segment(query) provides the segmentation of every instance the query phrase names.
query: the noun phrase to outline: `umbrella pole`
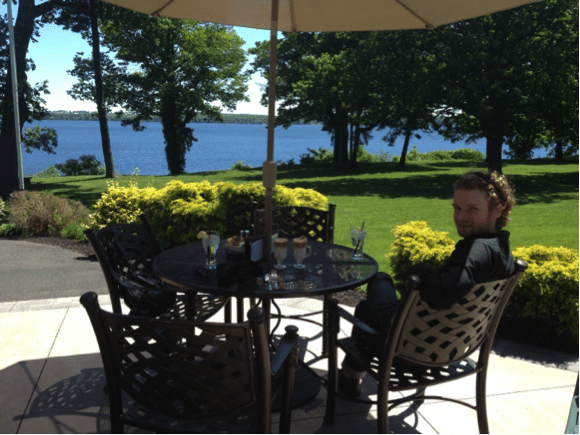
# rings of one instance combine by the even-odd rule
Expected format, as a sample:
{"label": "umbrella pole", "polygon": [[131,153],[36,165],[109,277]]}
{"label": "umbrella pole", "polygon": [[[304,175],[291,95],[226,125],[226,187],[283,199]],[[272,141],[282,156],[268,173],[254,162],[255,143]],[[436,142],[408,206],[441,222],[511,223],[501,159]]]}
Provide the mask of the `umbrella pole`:
{"label": "umbrella pole", "polygon": [[19,103],[17,80],[17,74],[15,54],[15,40],[13,24],[12,5],[12,0],[7,1],[8,10],[9,28],[10,50],[10,58],[12,81],[13,100],[15,131],[15,140],[17,156],[17,165],[19,190],[24,190],[23,170],[21,149],[20,130]]}
{"label": "umbrella pole", "polygon": [[264,260],[269,261],[271,257],[272,217],[272,209],[273,189],[276,183],[276,164],[273,158],[276,97],[276,72],[277,50],[278,14],[279,5],[278,0],[272,0],[272,11],[270,39],[270,60],[269,83],[269,101],[268,124],[267,149],[267,159],[263,164],[263,183],[265,187],[265,209]]}

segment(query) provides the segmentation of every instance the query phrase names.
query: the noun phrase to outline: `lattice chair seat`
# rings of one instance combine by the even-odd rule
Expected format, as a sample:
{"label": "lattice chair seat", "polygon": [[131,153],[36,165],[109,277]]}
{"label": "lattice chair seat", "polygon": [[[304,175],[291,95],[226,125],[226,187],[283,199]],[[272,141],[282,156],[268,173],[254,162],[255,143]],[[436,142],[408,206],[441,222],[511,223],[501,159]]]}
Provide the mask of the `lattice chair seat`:
{"label": "lattice chair seat", "polygon": [[[95,233],[90,229],[85,231],[98,259],[106,279],[114,312],[122,313],[120,299],[123,299],[133,315],[156,316],[164,314],[166,318],[184,319],[194,317],[199,320],[209,319],[227,303],[228,298],[204,294],[199,294],[188,299],[179,290],[164,283],[155,276],[152,270],[152,261],[163,250],[145,215],[140,215],[143,224],[118,224],[105,227]],[[194,304],[194,308],[189,307]]]}
{"label": "lattice chair seat", "polygon": [[100,348],[109,390],[112,433],[123,433],[124,424],[158,432],[185,432],[189,433],[228,432],[269,433],[271,428],[272,376],[284,372],[283,397],[280,425],[282,431],[290,432],[290,407],[298,349],[297,327],[288,326],[275,354],[270,358],[264,322],[264,311],[256,306],[248,312],[249,323],[235,324],[163,320],[105,312],[99,307],[97,294],[90,292],[80,298],[89,316]]}
{"label": "lattice chair seat", "polygon": [[[378,416],[379,432],[388,434],[388,410],[401,403],[429,399],[449,400],[476,409],[481,433],[489,432],[485,398],[487,366],[492,343],[503,310],[522,273],[527,267],[525,262],[517,260],[515,274],[507,279],[475,285],[465,297],[448,309],[442,310],[433,310],[420,299],[418,287],[420,282],[419,277],[410,277],[407,282],[407,288],[400,302],[389,332],[386,336],[373,329],[338,306],[336,299],[328,302],[330,337],[329,364],[329,388],[327,409],[325,419],[328,424],[334,422],[335,400],[337,393],[337,348],[342,349],[345,353],[365,366],[366,370],[378,383]],[[451,381],[477,373],[476,405],[444,397],[426,396],[424,388]],[[355,341],[352,337],[337,339],[340,318],[358,327],[368,339]],[[417,394],[412,394],[400,399],[389,400],[389,391],[417,390]],[[476,362],[468,357],[477,349],[479,353]],[[377,342],[382,350],[377,352]]]}

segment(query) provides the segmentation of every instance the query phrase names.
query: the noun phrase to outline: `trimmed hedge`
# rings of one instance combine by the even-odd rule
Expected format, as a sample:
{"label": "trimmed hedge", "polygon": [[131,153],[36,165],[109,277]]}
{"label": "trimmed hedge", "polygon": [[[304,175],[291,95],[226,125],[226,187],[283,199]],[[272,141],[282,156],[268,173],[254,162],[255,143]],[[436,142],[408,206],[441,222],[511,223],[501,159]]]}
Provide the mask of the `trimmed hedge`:
{"label": "trimmed hedge", "polygon": [[[236,185],[230,182],[221,182],[212,184],[207,181],[187,184],[175,179],[159,190],[151,187],[141,188],[134,182],[122,187],[116,182],[110,182],[107,190],[96,203],[91,227],[98,228],[115,223],[130,223],[139,222],[138,214],[146,213],[163,244],[167,246],[174,246],[196,240],[197,233],[202,229],[219,230],[224,238],[239,233],[240,228],[248,228],[252,201],[256,201],[262,208],[264,204],[265,190],[262,184],[256,183]],[[312,207],[320,209],[328,209],[328,198],[313,190],[298,188],[293,189],[278,185],[273,188],[273,206],[295,205]]]}
{"label": "trimmed hedge", "polygon": [[434,231],[423,221],[412,221],[405,224],[394,227],[391,231],[395,237],[391,246],[391,250],[387,257],[389,257],[393,279],[398,290],[402,290],[404,284],[403,279],[404,273],[413,265],[419,263],[426,263],[435,268],[441,268],[454,249],[455,243],[448,235],[448,232]]}
{"label": "trimmed hedge", "polygon": [[[506,306],[500,327],[508,335],[523,341],[577,348],[578,344],[578,326],[579,305],[578,301],[579,275],[579,254],[577,250],[535,245],[514,249],[513,254],[514,258],[526,261],[528,265]],[[456,245],[446,232],[434,231],[421,221],[414,221],[403,225],[396,226],[392,231],[395,236],[389,255],[393,278],[400,291],[402,284],[402,275],[411,265],[421,262],[430,264],[436,268],[442,266]]]}
{"label": "trimmed hedge", "polygon": [[534,325],[528,331],[542,341],[557,341],[567,343],[574,343],[577,350],[579,335],[579,301],[578,297],[579,281],[579,251],[562,247],[548,247],[541,245],[517,248],[513,252],[514,257],[527,262],[528,268],[521,278],[509,301],[505,311],[506,320],[521,321],[528,325]]}

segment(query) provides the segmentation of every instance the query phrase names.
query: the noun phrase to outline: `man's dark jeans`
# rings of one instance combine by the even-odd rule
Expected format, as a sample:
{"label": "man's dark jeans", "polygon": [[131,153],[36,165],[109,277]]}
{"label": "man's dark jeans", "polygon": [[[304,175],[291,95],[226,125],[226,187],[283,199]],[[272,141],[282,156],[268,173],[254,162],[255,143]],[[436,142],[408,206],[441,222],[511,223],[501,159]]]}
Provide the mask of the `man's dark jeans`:
{"label": "man's dark jeans", "polygon": [[[355,316],[377,331],[387,334],[398,305],[398,302],[394,285],[392,278],[388,274],[383,272],[379,272],[368,285],[367,292],[367,299],[360,302],[355,309]],[[361,348],[369,346],[375,355],[379,354],[382,350],[383,339],[374,337],[370,337],[362,332],[359,328],[353,327],[352,336],[355,340],[361,344]],[[346,357],[343,363],[349,366],[353,371],[360,372],[364,372],[365,368],[351,358]]]}

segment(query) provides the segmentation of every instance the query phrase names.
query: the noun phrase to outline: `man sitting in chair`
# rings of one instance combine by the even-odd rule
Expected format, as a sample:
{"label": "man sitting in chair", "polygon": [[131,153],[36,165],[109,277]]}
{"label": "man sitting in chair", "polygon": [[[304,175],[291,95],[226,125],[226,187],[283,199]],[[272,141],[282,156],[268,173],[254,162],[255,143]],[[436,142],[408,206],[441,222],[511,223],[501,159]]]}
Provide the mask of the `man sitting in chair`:
{"label": "man sitting in chair", "polygon": [[[455,182],[453,204],[454,220],[458,233],[463,239],[458,242],[449,258],[440,270],[436,270],[430,266],[422,263],[413,266],[406,272],[406,276],[415,274],[421,278],[420,295],[423,301],[433,309],[443,309],[448,308],[458,301],[476,284],[507,278],[515,272],[515,266],[509,244],[509,232],[500,230],[509,222],[509,215],[515,203],[514,193],[506,177],[495,172],[471,172],[464,175]],[[398,304],[392,277],[381,271],[368,285],[366,300],[360,302],[355,311],[355,316],[376,330],[387,334]],[[357,363],[347,357],[343,362],[339,375],[339,386],[348,396],[359,397],[361,390],[361,382],[365,372]],[[357,340],[368,340],[356,326],[353,330],[353,337]]]}

